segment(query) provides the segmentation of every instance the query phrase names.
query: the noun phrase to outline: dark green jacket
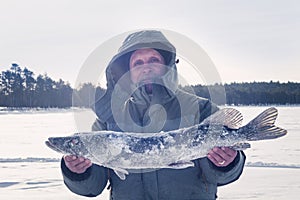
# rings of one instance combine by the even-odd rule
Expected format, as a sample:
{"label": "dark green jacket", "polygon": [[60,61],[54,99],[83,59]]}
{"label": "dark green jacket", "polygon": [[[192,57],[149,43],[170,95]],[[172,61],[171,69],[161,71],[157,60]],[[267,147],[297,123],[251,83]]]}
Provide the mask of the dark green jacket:
{"label": "dark green jacket", "polygon": [[[176,63],[175,65],[176,51],[172,44],[158,31],[141,31],[129,35],[124,42],[118,53],[111,61],[106,70],[107,84],[107,90],[105,95],[97,98],[95,106],[95,112],[98,118],[93,126],[93,130],[107,130],[141,132],[156,132],[174,130],[179,128],[191,126],[199,123],[204,119],[219,109],[217,106],[208,100],[178,89]],[[162,169],[154,171],[143,170],[127,175],[125,180],[121,180],[112,170],[94,164],[84,174],[75,174],[68,170],[62,160],[62,170],[65,183],[70,190],[80,195],[89,196],[97,196],[101,193],[109,181],[111,189],[111,198],[117,200],[146,200],[155,199],[159,200],[208,199],[215,199],[217,194],[217,186],[228,184],[238,179],[242,172],[245,160],[245,155],[240,151],[236,158],[229,166],[222,168],[217,167],[206,158],[194,160],[195,167],[191,167],[184,169]],[[146,93],[144,86],[132,84],[128,76],[128,63],[131,53],[135,50],[144,47],[155,48],[163,55],[170,70],[165,75],[154,82],[152,96]]]}

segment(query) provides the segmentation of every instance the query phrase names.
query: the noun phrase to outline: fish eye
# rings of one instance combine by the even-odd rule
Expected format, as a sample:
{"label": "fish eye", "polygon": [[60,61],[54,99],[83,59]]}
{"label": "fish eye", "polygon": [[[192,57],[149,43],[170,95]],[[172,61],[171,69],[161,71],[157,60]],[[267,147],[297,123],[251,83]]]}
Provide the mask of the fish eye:
{"label": "fish eye", "polygon": [[78,139],[73,139],[69,142],[69,146],[72,147],[78,144],[79,143]]}

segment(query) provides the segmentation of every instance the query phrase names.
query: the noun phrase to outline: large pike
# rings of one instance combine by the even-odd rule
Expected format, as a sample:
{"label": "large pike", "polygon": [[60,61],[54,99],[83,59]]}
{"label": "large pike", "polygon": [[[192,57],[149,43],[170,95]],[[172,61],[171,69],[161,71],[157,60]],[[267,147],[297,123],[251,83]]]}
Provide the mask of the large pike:
{"label": "large pike", "polygon": [[287,131],[274,125],[277,115],[277,109],[271,108],[264,111],[246,125],[241,127],[242,121],[242,116],[240,112],[232,108],[225,108],[218,111],[206,119],[200,124],[190,127],[166,132],[152,133],[131,133],[125,132],[103,131],[80,133],[65,137],[50,137],[46,142],[47,146],[54,150],[64,154],[70,154],[84,157],[90,159],[93,163],[113,169],[121,179],[125,179],[125,174],[132,170],[145,169],[154,169],[167,168],[180,169],[194,166],[192,160],[199,158],[205,157],[210,150],[214,147],[228,146],[237,149],[242,149],[249,148],[250,144],[246,141],[253,141],[270,139],[274,139],[286,135]]}

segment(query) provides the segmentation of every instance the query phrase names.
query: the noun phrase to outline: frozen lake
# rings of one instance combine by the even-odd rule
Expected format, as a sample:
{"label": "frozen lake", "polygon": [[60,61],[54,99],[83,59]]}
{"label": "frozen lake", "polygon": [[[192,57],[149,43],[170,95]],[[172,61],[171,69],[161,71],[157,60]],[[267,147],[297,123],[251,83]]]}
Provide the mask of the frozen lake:
{"label": "frozen lake", "polygon": [[[0,151],[0,199],[81,199],[86,199],[88,198],[78,196],[72,193],[64,186],[60,172],[59,161],[61,155],[47,148],[44,142],[49,136],[65,136],[80,131],[89,131],[95,115],[89,110],[68,109],[70,110],[48,110],[6,111],[0,110],[0,126],[1,130]],[[220,199],[249,199],[253,200],[264,199],[297,199],[300,193],[300,149],[299,145],[300,137],[300,106],[287,107],[285,106],[278,106],[279,114],[276,124],[288,130],[288,135],[279,139],[267,141],[251,142],[252,148],[245,151],[247,158],[245,170],[240,179],[233,184],[219,188],[218,195]],[[234,107],[243,113],[244,125],[267,107]],[[95,199],[108,199],[108,191],[106,191],[100,196]]]}

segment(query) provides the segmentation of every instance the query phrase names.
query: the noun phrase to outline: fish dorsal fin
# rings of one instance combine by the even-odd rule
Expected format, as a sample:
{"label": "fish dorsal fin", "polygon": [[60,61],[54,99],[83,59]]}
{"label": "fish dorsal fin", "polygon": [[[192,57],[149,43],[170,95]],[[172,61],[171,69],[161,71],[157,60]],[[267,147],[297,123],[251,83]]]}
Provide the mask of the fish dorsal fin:
{"label": "fish dorsal fin", "polygon": [[205,119],[201,124],[201,125],[216,124],[227,126],[229,128],[233,129],[237,129],[241,127],[243,119],[242,114],[237,110],[233,108],[224,108],[214,113],[210,116]]}

